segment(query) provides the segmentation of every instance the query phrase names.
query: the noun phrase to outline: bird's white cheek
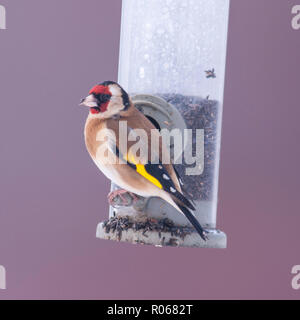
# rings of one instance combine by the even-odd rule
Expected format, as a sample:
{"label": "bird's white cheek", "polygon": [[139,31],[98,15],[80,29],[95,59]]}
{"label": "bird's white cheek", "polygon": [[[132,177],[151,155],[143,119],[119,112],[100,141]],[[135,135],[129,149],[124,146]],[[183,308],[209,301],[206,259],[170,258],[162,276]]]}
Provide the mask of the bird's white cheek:
{"label": "bird's white cheek", "polygon": [[101,117],[104,118],[108,118],[112,117],[120,112],[123,108],[122,99],[118,97],[113,97],[109,103],[106,111],[101,113]]}
{"label": "bird's white cheek", "polygon": [[123,102],[122,98],[117,96],[118,97],[113,96],[110,101],[108,108],[108,110],[110,110],[115,113],[118,112],[123,109]]}

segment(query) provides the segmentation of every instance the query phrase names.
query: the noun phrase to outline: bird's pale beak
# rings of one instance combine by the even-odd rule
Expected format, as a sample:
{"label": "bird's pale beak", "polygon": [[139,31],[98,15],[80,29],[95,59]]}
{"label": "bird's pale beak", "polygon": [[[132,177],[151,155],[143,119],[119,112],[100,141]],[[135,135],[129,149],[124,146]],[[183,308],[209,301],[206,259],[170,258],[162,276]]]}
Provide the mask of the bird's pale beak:
{"label": "bird's pale beak", "polygon": [[86,97],[87,98],[82,99],[79,105],[81,106],[90,107],[90,108],[93,107],[98,107],[98,103],[95,97],[92,94]]}

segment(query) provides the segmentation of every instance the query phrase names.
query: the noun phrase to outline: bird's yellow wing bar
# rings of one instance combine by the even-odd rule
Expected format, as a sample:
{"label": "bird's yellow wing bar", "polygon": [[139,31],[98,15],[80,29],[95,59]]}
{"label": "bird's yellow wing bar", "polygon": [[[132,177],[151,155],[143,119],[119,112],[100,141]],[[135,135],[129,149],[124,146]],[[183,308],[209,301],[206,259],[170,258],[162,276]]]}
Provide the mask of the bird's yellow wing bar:
{"label": "bird's yellow wing bar", "polygon": [[157,178],[156,178],[146,171],[145,165],[138,163],[132,154],[128,154],[124,156],[124,160],[134,165],[136,169],[136,173],[137,171],[138,173],[149,181],[156,186],[161,189],[163,189],[163,187],[162,185]]}

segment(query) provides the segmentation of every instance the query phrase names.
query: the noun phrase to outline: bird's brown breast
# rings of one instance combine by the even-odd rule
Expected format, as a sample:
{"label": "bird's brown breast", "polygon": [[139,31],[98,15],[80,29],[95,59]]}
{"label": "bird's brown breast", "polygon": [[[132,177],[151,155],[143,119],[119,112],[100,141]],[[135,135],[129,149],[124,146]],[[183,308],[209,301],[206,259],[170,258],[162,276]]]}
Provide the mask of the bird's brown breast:
{"label": "bird's brown breast", "polygon": [[100,130],[106,128],[106,121],[101,119],[93,118],[88,117],[85,126],[85,141],[86,147],[88,151],[92,158],[96,158],[97,149],[101,143],[100,141],[97,141],[97,135]]}

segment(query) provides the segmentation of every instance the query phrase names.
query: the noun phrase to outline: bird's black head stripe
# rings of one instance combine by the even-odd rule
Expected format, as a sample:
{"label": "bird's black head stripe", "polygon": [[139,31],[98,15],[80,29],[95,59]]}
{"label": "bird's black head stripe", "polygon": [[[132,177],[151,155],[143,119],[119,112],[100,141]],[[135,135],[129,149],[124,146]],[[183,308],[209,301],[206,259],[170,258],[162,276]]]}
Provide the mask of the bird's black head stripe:
{"label": "bird's black head stripe", "polygon": [[113,85],[114,84],[119,86],[118,83],[117,83],[113,81],[105,81],[100,84],[100,85],[104,86]]}
{"label": "bird's black head stripe", "polygon": [[129,97],[128,95],[123,88],[119,87],[121,88],[122,95],[123,105],[125,106],[124,110],[127,110],[129,108],[130,104]]}

